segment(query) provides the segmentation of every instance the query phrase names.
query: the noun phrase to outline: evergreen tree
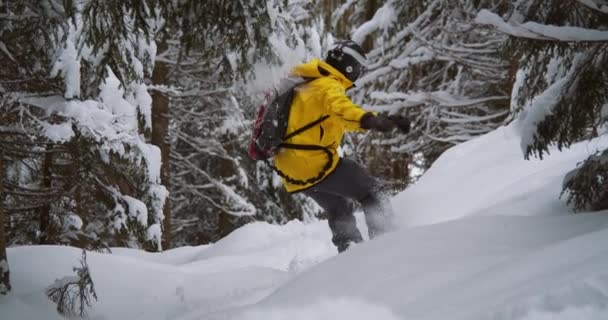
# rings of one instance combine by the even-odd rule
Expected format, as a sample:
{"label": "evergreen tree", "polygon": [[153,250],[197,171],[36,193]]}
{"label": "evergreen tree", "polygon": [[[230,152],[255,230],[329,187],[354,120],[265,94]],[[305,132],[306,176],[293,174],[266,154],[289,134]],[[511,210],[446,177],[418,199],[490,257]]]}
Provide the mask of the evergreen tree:
{"label": "evergreen tree", "polygon": [[132,246],[160,250],[161,210],[167,192],[158,180],[158,150],[144,140],[151,127],[150,100],[143,79],[151,71],[155,48],[152,40],[157,18],[155,9],[162,4],[156,1],[92,2],[47,0],[41,1],[5,1],[0,6],[0,59],[3,67],[0,71],[1,114],[0,119],[0,144],[5,153],[3,176],[3,199],[9,243],[65,243],[83,247]]}
{"label": "evergreen tree", "polygon": [[[492,25],[511,36],[506,53],[519,58],[519,66],[513,92],[512,109],[519,114],[518,119],[522,135],[521,145],[525,158],[532,156],[542,157],[549,152],[549,146],[556,145],[560,149],[582,140],[606,134],[606,123],[608,119],[608,35],[608,10],[597,1],[556,1],[522,0],[516,3],[513,11],[506,22],[490,12],[482,12],[476,20]],[[596,154],[592,155],[576,169],[567,175],[564,184],[564,192],[568,194],[568,202],[573,203],[575,209],[591,209],[598,210],[608,208],[608,190],[606,184],[608,165],[606,150],[597,150]]]}
{"label": "evergreen tree", "polygon": [[[298,200],[294,203],[281,189],[271,171],[249,160],[246,154],[250,130],[260,95],[252,94],[244,83],[252,79],[254,67],[269,68],[281,62],[272,50],[277,33],[294,31],[291,8],[285,7],[281,1],[208,1],[182,1],[177,3],[156,39],[159,48],[152,85],[154,127],[152,135],[153,142],[161,148],[163,157],[163,184],[170,187],[170,204],[165,209],[165,237],[172,233],[172,239],[164,239],[171,245],[198,244],[216,241],[244,223],[255,220],[283,222],[302,215]],[[291,46],[296,41],[286,38]]]}

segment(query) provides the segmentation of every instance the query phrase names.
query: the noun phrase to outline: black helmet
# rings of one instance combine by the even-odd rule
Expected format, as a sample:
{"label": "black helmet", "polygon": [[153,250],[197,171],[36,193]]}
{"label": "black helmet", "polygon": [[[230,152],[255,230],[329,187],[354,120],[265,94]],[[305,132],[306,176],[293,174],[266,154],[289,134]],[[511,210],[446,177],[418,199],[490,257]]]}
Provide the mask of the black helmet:
{"label": "black helmet", "polygon": [[356,42],[349,40],[335,42],[328,52],[325,60],[330,65],[342,73],[347,78],[353,82],[364,72],[368,62],[363,50]]}

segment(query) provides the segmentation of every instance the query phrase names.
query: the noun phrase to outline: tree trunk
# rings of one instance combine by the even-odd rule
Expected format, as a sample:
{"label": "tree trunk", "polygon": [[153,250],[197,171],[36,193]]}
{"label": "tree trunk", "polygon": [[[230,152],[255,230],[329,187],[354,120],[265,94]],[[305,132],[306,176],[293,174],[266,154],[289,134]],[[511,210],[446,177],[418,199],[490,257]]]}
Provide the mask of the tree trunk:
{"label": "tree trunk", "polygon": [[3,186],[4,168],[3,164],[4,158],[4,154],[0,149],[0,294],[7,294],[11,288],[9,274],[8,261],[6,251],[6,246],[4,218],[5,213],[4,210],[4,191]]}
{"label": "tree trunk", "polygon": [[[50,244],[53,242],[54,238],[51,231],[50,220],[50,202],[47,201],[39,210],[40,234],[40,239],[39,237],[40,244]],[[51,152],[47,152],[45,155],[42,168],[43,181],[43,188],[46,190],[50,190],[51,186],[51,174],[52,156]],[[51,148],[49,144],[47,151]]]}
{"label": "tree trunk", "polygon": [[[152,98],[152,128],[151,143],[159,147],[161,152],[161,183],[170,191],[170,161],[169,156],[170,152],[169,131],[169,98],[167,94],[158,90],[154,90],[151,94]],[[171,207],[169,199],[167,197],[163,210],[164,217],[163,224],[162,245],[164,249],[170,248],[172,240],[171,227]],[[169,69],[167,63],[158,61],[155,65],[152,77],[152,83],[155,85],[164,85],[168,84],[168,75]],[[157,44],[159,54],[164,52],[168,47],[165,41],[163,40]]]}
{"label": "tree trunk", "polygon": [[[367,21],[371,20],[374,16],[379,7],[379,4],[377,0],[368,0],[365,5],[365,20]],[[373,34],[371,34],[366,37],[364,41],[361,45],[365,52],[370,52],[373,47]]]}

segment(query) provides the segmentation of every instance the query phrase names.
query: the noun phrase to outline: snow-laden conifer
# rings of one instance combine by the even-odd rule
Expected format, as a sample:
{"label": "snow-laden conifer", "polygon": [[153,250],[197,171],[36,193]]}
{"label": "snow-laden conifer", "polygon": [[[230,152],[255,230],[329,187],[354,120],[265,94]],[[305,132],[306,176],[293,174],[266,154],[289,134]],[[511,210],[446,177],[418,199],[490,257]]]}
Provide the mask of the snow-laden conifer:
{"label": "snow-laden conifer", "polygon": [[9,243],[65,243],[84,247],[125,246],[143,247],[154,250],[160,250],[160,224],[163,218],[162,205],[168,193],[159,180],[160,159],[157,148],[145,141],[151,125],[151,100],[143,81],[152,69],[155,55],[154,30],[157,3],[153,1],[102,2],[62,1],[6,1],[1,8],[2,68],[0,72],[2,99],[0,121],[0,144],[5,151],[6,162],[3,171],[6,196],[3,203],[9,213],[6,220],[11,227],[8,233]]}
{"label": "snow-laden conifer", "polygon": [[[601,1],[549,1],[521,0],[516,3],[511,14],[504,19],[489,11],[480,12],[475,21],[493,26],[511,37],[504,53],[518,59],[518,70],[512,93],[512,110],[517,113],[521,135],[521,147],[525,157],[536,156],[542,159],[548,152],[551,145],[556,145],[560,150],[576,142],[606,134],[606,107],[608,103],[608,75],[606,67],[608,63],[608,16]],[[608,208],[608,194],[605,187],[608,167],[605,150],[590,150],[592,155],[564,179],[564,191],[576,209],[593,209],[598,210]]]}

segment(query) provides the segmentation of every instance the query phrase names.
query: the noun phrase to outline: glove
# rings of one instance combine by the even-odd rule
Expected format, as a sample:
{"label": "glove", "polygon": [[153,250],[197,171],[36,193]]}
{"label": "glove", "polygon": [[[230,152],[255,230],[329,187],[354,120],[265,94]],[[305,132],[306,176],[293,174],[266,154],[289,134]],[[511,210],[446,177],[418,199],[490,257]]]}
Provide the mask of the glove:
{"label": "glove", "polygon": [[361,119],[360,121],[362,129],[371,129],[376,130],[382,132],[386,132],[391,130],[396,127],[404,133],[408,133],[410,129],[410,124],[408,119],[404,117],[396,115],[391,116],[387,117],[383,115],[379,115],[375,116],[371,113],[367,112]]}
{"label": "glove", "polygon": [[360,121],[361,128],[366,129],[371,129],[383,132],[387,132],[394,128],[394,123],[388,118],[386,116],[380,115],[375,116],[373,113],[369,112],[364,114]]}
{"label": "glove", "polygon": [[388,117],[393,123],[401,132],[405,134],[409,133],[410,129],[410,122],[408,118],[398,115],[393,115]]}

